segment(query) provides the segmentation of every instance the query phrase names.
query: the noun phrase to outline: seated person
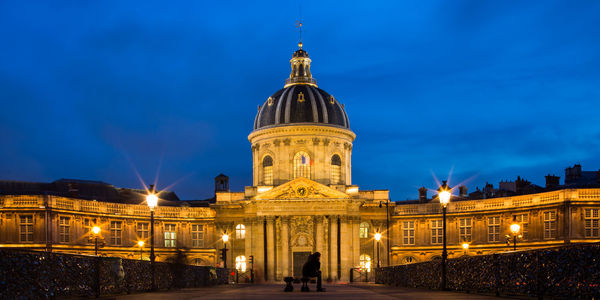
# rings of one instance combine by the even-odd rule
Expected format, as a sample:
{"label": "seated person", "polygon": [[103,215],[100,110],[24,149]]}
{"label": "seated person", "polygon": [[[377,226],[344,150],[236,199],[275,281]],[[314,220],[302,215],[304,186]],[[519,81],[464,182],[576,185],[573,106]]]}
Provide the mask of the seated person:
{"label": "seated person", "polygon": [[[320,257],[321,255],[318,251],[313,254],[309,255],[307,262],[303,265],[302,272],[303,277],[308,278],[317,277],[317,291],[322,292],[326,290],[322,288],[322,278],[320,268]],[[306,285],[306,291],[308,288]]]}

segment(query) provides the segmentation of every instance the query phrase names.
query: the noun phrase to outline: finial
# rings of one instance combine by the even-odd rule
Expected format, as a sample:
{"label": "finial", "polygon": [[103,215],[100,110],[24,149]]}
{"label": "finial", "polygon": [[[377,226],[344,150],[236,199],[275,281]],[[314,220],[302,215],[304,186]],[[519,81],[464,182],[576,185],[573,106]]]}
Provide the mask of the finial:
{"label": "finial", "polygon": [[302,49],[302,45],[303,45],[301,41],[298,43],[299,50],[300,49]]}

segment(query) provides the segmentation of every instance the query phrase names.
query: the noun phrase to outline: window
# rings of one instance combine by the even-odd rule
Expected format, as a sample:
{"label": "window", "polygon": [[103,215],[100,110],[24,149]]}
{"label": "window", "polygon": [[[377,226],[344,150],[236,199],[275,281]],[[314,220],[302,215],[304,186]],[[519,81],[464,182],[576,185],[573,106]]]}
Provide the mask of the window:
{"label": "window", "polygon": [[192,246],[195,247],[203,247],[204,245],[204,226],[199,224],[193,224],[192,227]]}
{"label": "window", "polygon": [[442,243],[443,235],[443,227],[442,220],[431,220],[431,243],[434,244],[438,244]]}
{"label": "window", "polygon": [[336,154],[332,156],[331,161],[331,184],[338,184],[340,183],[341,175],[341,160],[339,155]]}
{"label": "window", "polygon": [[165,224],[164,231],[164,241],[165,247],[176,247],[176,224]]}
{"label": "window", "polygon": [[114,245],[121,245],[122,241],[122,222],[120,221],[111,221],[110,224],[110,234],[111,244]]}
{"label": "window", "polygon": [[59,242],[66,243],[70,242],[70,223],[69,225],[70,218],[68,217],[61,217],[63,216],[59,217]]}
{"label": "window", "polygon": [[300,152],[296,153],[293,160],[293,170],[294,178],[303,177],[310,179],[310,174],[312,162],[309,155],[305,152]]}
{"label": "window", "polygon": [[264,185],[273,185],[273,161],[271,157],[271,156],[266,155],[263,159],[263,181]]}
{"label": "window", "polygon": [[359,231],[360,238],[368,238],[369,236],[369,224],[365,222],[364,222],[360,224]]}
{"label": "window", "polygon": [[518,214],[513,216],[513,220],[520,225],[521,225],[521,230],[520,234],[521,234],[523,239],[528,239],[528,233],[529,217],[527,213],[523,214]]}
{"label": "window", "polygon": [[93,220],[89,218],[84,218],[83,223],[84,229],[87,235],[87,242],[89,243],[93,243],[94,241],[94,235],[92,231],[93,225],[94,227],[95,220]]}
{"label": "window", "polygon": [[488,242],[499,242],[500,240],[500,219],[499,215],[494,217],[488,217]]}
{"label": "window", "polygon": [[547,211],[543,213],[544,227],[544,239],[551,239],[556,238],[556,227],[557,229],[556,220],[556,211]]}
{"label": "window", "polygon": [[243,224],[239,224],[237,225],[236,226],[236,239],[244,239],[245,237],[245,226]]}
{"label": "window", "polygon": [[403,222],[403,241],[405,245],[413,245],[415,242],[415,226],[414,228],[415,222],[413,221],[407,221]]}
{"label": "window", "polygon": [[584,217],[585,221],[585,237],[600,237],[600,215],[599,213],[600,209],[585,209]]}
{"label": "window", "polygon": [[31,215],[26,215],[24,216],[20,216],[19,220],[20,222],[19,226],[20,234],[20,241],[23,242],[33,242],[33,216]]}
{"label": "window", "polygon": [[242,255],[243,256],[237,256],[235,260],[236,262],[236,270],[240,271],[241,272],[245,272],[246,270],[246,257]]}
{"label": "window", "polygon": [[137,223],[137,235],[139,239],[146,240],[149,238],[149,223]]}
{"label": "window", "polygon": [[365,269],[368,272],[372,271],[371,270],[371,258],[369,255],[365,254],[361,255],[360,255],[359,259],[360,267],[361,269]]}
{"label": "window", "polygon": [[472,218],[461,218],[463,219],[459,219],[459,236],[460,242],[471,242],[472,240]]}

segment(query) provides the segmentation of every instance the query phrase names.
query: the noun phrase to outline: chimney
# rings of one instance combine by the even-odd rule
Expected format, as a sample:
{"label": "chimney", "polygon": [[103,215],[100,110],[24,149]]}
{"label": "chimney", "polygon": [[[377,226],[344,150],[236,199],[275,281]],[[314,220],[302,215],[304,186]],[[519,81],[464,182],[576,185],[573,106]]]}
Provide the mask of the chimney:
{"label": "chimney", "polygon": [[422,203],[426,203],[428,199],[427,198],[427,188],[423,187],[422,187],[418,189],[419,193],[419,202]]}
{"label": "chimney", "polygon": [[545,176],[546,182],[546,188],[551,188],[559,186],[559,182],[560,178],[561,177],[549,174]]}
{"label": "chimney", "polygon": [[460,185],[459,188],[459,196],[465,198],[468,196],[467,193],[467,187],[463,185]]}

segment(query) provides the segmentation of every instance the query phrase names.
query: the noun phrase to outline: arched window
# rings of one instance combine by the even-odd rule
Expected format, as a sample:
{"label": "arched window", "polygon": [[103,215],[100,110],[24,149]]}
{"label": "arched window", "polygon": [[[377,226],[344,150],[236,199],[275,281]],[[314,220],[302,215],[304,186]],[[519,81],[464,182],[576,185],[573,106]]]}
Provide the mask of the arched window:
{"label": "arched window", "polygon": [[266,185],[273,185],[273,160],[270,155],[269,157],[268,155],[263,158],[262,166],[263,168],[263,184]]}
{"label": "arched window", "polygon": [[243,256],[237,256],[235,260],[236,262],[236,269],[241,272],[245,272],[246,270],[246,257],[242,255]]}
{"label": "arched window", "polygon": [[365,269],[368,272],[372,271],[371,270],[371,259],[369,255],[365,254],[361,255],[360,254],[359,260],[361,269]]}
{"label": "arched window", "polygon": [[341,159],[339,155],[335,154],[334,154],[331,159],[331,184],[338,184],[340,183],[341,173]]}
{"label": "arched window", "polygon": [[244,239],[245,237],[245,226],[243,224],[239,224],[237,225],[236,226],[236,239]]}
{"label": "arched window", "polygon": [[359,230],[360,238],[368,238],[369,236],[369,227],[370,227],[368,223],[366,222],[364,222],[360,224]]}
{"label": "arched window", "polygon": [[310,179],[310,174],[312,162],[309,155],[305,152],[301,151],[301,152],[296,153],[293,160],[293,164],[294,178],[303,177]]}

